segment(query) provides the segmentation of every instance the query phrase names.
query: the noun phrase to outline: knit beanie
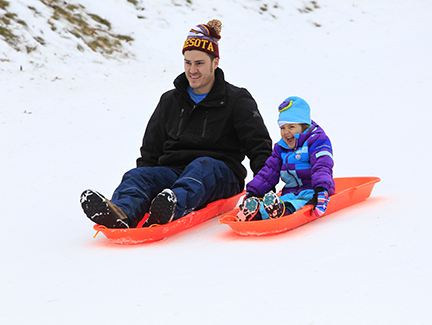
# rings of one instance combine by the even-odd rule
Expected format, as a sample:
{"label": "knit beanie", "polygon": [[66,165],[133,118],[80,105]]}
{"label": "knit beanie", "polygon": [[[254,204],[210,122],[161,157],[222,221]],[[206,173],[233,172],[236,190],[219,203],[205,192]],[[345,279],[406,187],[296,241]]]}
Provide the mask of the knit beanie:
{"label": "knit beanie", "polygon": [[206,24],[202,24],[198,25],[190,30],[187,37],[183,47],[182,53],[188,50],[200,50],[219,58],[218,42],[221,38],[220,34],[221,32],[222,24],[219,20],[213,19]]}
{"label": "knit beanie", "polygon": [[285,124],[296,124],[305,123],[310,125],[311,123],[310,111],[310,107],[307,102],[303,99],[295,96],[291,96],[284,100],[282,104],[280,104],[278,109],[279,111],[278,125],[280,127]]}

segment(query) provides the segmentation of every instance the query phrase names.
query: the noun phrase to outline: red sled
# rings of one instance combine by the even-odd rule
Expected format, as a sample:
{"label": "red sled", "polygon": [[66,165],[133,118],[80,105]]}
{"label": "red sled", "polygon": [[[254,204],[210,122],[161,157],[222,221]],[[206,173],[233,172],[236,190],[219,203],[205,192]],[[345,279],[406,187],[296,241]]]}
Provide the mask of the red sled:
{"label": "red sled", "polygon": [[[220,217],[220,223],[225,224],[232,228],[238,234],[244,236],[260,236],[273,235],[287,231],[298,227],[317,219],[312,213],[312,206],[308,205],[294,213],[281,218],[255,221],[240,222],[235,217],[238,212],[238,208],[234,210],[228,215]],[[375,184],[381,180],[377,177],[347,177],[345,178],[334,178],[336,189],[335,194],[331,196],[325,213],[322,217],[329,214],[358,203],[369,197]]]}
{"label": "red sled", "polygon": [[139,224],[137,228],[124,229],[116,228],[108,228],[97,224],[93,227],[97,232],[95,236],[101,231],[108,239],[114,243],[124,245],[130,245],[148,243],[158,241],[170,236],[174,235],[187,229],[204,222],[212,218],[230,211],[236,207],[241,197],[246,194],[244,190],[243,192],[232,197],[225,199],[218,200],[208,204],[207,206],[199,210],[193,212],[184,217],[164,225],[157,225],[150,227],[142,228],[142,225],[147,218],[147,214]]}

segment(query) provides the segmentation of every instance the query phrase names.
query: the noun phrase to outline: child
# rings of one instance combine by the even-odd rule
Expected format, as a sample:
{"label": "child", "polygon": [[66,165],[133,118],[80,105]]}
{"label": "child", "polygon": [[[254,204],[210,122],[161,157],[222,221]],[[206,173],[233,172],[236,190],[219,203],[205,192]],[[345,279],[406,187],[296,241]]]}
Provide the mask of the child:
{"label": "child", "polygon": [[[276,218],[293,213],[307,204],[313,204],[315,217],[319,217],[325,212],[330,195],[334,194],[335,184],[332,177],[333,159],[331,142],[321,127],[311,120],[309,104],[303,99],[294,96],[286,99],[279,107],[279,115],[278,122],[281,132],[282,139],[275,144],[272,154],[267,160],[264,167],[260,171],[246,186],[247,193],[246,198],[241,205],[237,218],[241,221],[259,220],[263,219]],[[279,182],[279,176],[285,183],[280,198],[272,191]]]}

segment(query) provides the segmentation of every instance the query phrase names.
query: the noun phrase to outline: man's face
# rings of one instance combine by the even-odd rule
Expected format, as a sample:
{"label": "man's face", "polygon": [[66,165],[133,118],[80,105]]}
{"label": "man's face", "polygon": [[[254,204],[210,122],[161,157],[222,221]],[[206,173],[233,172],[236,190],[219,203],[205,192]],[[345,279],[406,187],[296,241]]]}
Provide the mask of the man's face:
{"label": "man's face", "polygon": [[191,87],[196,94],[202,94],[206,93],[210,91],[214,83],[215,77],[215,70],[218,66],[219,60],[220,59],[216,58],[212,61],[209,55],[203,51],[195,50],[189,50],[184,53],[184,61],[185,73]]}

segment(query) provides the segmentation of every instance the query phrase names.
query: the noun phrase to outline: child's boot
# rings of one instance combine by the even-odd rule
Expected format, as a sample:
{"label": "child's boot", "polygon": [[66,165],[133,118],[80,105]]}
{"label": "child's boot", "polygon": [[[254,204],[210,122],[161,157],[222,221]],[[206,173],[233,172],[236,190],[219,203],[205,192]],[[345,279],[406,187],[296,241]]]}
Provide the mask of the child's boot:
{"label": "child's boot", "polygon": [[281,203],[278,196],[272,191],[266,193],[263,198],[263,203],[265,211],[267,212],[270,218],[271,219],[278,218],[282,216],[284,212],[284,207],[283,203]]}
{"label": "child's boot", "polygon": [[258,218],[258,214],[260,207],[260,202],[258,198],[254,197],[249,197],[251,198],[248,198],[240,205],[240,209],[237,215],[237,219],[240,221],[247,221],[258,220],[261,218]]}

